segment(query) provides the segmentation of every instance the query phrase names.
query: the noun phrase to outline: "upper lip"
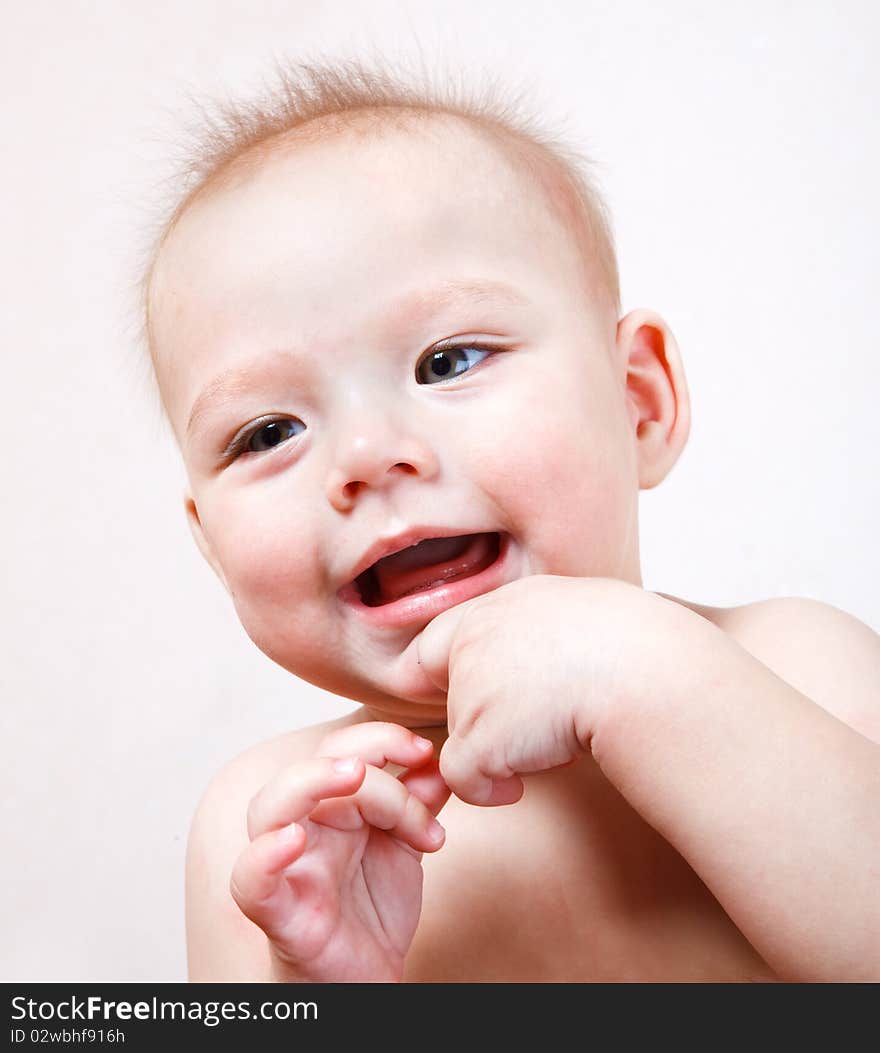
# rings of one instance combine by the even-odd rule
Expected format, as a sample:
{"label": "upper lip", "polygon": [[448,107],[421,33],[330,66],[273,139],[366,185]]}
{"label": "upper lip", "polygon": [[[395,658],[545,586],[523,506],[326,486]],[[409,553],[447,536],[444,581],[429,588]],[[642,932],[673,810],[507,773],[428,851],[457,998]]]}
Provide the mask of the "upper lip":
{"label": "upper lip", "polygon": [[439,526],[417,526],[408,529],[392,537],[380,538],[366,550],[346,580],[346,584],[351,583],[380,559],[430,538],[454,537],[487,532],[468,528]]}

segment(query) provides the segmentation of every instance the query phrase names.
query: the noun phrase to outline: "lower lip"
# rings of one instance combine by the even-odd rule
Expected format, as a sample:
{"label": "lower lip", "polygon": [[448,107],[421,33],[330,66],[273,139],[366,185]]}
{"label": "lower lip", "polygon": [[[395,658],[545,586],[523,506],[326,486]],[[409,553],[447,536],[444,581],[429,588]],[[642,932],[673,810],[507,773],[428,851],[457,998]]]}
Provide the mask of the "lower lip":
{"label": "lower lip", "polygon": [[357,588],[352,582],[339,592],[342,601],[372,625],[382,628],[401,628],[427,622],[443,611],[496,588],[505,583],[505,576],[510,548],[510,535],[501,533],[499,543],[499,554],[495,561],[479,573],[451,581],[380,606],[369,606],[363,603]]}

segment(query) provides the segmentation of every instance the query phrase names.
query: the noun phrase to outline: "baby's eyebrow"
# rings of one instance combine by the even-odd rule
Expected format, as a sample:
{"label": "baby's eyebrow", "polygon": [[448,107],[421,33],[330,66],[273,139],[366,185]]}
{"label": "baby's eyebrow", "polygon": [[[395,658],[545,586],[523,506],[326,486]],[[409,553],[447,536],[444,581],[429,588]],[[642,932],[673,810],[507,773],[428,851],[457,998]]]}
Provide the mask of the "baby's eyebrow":
{"label": "baby's eyebrow", "polygon": [[531,302],[525,295],[508,283],[486,279],[446,280],[428,290],[418,290],[414,293],[409,293],[400,298],[387,313],[386,321],[391,322],[397,318],[411,315],[419,317],[426,313],[435,311],[457,301],[467,301],[473,304],[480,304],[486,302],[494,302],[512,306],[526,306]]}
{"label": "baby's eyebrow", "polygon": [[[477,304],[492,302],[510,306],[527,306],[532,302],[521,292],[505,282],[485,279],[446,280],[430,289],[407,293],[393,304],[386,314],[385,323],[389,326],[420,319],[435,313],[451,304],[466,302]],[[197,397],[192,408],[186,430],[187,437],[194,433],[204,416],[220,402],[232,399],[246,387],[253,377],[253,369],[246,367],[225,371],[210,381]]]}
{"label": "baby's eyebrow", "polygon": [[203,420],[210,412],[225,402],[233,400],[247,389],[248,385],[253,382],[255,370],[249,367],[226,370],[217,376],[204,387],[194,402],[187,426],[186,432],[187,438],[197,431]]}

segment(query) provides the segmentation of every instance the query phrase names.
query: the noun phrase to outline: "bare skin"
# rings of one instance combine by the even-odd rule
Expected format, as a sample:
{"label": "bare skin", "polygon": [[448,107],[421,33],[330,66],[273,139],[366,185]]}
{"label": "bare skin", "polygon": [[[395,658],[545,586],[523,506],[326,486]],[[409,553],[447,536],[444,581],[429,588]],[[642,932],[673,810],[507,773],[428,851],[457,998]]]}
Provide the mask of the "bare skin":
{"label": "bare skin", "polygon": [[[524,777],[527,792],[515,805],[478,809],[452,796],[439,813],[447,834],[442,849],[422,855],[424,878],[421,914],[402,977],[406,982],[471,980],[476,981],[774,981],[779,979],[739,931],[688,863],[626,803],[589,756],[569,768]],[[270,981],[280,979],[264,931],[244,917],[229,892],[229,875],[249,839],[243,821],[250,801],[273,775],[311,759],[327,734],[371,719],[364,707],[341,719],[290,733],[250,749],[224,770],[205,796],[191,833],[187,875],[187,918],[190,979],[194,981]],[[667,596],[717,625],[773,669],[776,634],[762,634],[759,604],[717,609]],[[447,734],[445,727],[419,727],[418,734],[432,741],[438,754]],[[774,671],[808,688],[785,659]],[[390,764],[385,771],[398,775],[403,766]]]}
{"label": "bare skin", "polygon": [[[188,848],[186,912],[192,980],[771,980],[781,977],[861,978],[878,970],[874,884],[880,829],[876,821],[878,647],[868,627],[824,605],[785,599],[720,610],[643,592],[639,557],[638,492],[662,483],[687,441],[691,407],[677,344],[662,317],[640,308],[620,317],[545,201],[482,140],[441,126],[410,135],[303,144],[231,179],[189,207],[162,251],[152,287],[152,326],[162,390],[189,477],[183,504],[196,542],[231,597],[245,632],[268,657],[301,678],[363,705],[353,715],[254,746],[215,776],[195,816]],[[442,582],[381,608],[351,602],[352,580],[385,552],[406,546],[421,536],[498,535],[508,546],[486,573]],[[506,652],[470,664],[448,652],[449,692],[437,680],[437,645],[468,602],[519,616],[499,619]],[[615,656],[631,681],[605,754],[582,746],[576,711]],[[487,749],[519,751],[521,767],[467,769],[459,724],[437,762],[449,722],[488,697],[499,734]],[[560,725],[587,755],[525,756],[558,743]],[[544,606],[532,621],[523,600],[554,593],[565,578],[566,600]],[[499,799],[473,796],[488,779]],[[841,886],[852,890],[843,908],[832,902]],[[602,641],[583,659],[582,637]],[[675,643],[684,636],[698,641],[690,654]],[[435,814],[447,833],[430,840]],[[521,639],[538,640],[523,663]],[[668,709],[650,703],[681,694]],[[332,762],[354,757],[347,772]]]}

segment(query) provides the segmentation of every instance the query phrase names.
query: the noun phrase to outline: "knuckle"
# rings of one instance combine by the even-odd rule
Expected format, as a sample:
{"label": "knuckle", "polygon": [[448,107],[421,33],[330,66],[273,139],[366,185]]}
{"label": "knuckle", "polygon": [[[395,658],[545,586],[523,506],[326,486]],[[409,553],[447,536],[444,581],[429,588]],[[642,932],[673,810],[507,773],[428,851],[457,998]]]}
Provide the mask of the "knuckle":
{"label": "knuckle", "polygon": [[246,859],[247,854],[243,853],[236,862],[229,879],[229,893],[240,909],[247,913],[251,906],[251,899],[248,889],[248,879]]}
{"label": "knuckle", "polygon": [[376,798],[388,815],[390,824],[396,826],[407,822],[409,818],[410,800],[412,796],[404,785],[396,778],[381,770],[377,770],[374,786]]}
{"label": "knuckle", "polygon": [[400,737],[405,734],[405,730],[395,723],[379,721],[369,721],[334,730],[323,737],[318,747],[317,756],[334,758],[351,755],[360,756],[367,742],[371,744],[396,736]]}
{"label": "knuckle", "polygon": [[467,759],[459,741],[454,740],[450,738],[441,754],[439,763],[441,774],[446,782],[451,786],[459,783],[468,766]]}
{"label": "knuckle", "polygon": [[343,733],[342,731],[338,730],[330,732],[322,738],[318,745],[316,753],[316,757],[334,757],[339,751]]}
{"label": "knuckle", "polygon": [[454,730],[456,738],[460,739],[473,736],[485,718],[486,708],[484,703],[478,702],[468,704],[462,713],[456,712]]}
{"label": "knuckle", "polygon": [[395,740],[395,745],[405,749],[411,746],[414,740],[417,736],[417,732],[398,724],[388,724],[389,733],[389,737]]}
{"label": "knuckle", "polygon": [[487,605],[471,607],[463,614],[456,633],[452,648],[453,653],[457,656],[470,650],[478,643],[490,628],[494,619],[491,614],[491,608]]}
{"label": "knuckle", "polygon": [[243,889],[241,885],[234,876],[230,879],[229,891],[232,898],[243,915],[268,933],[269,926],[269,917],[266,913],[265,908]]}
{"label": "knuckle", "polygon": [[253,839],[260,829],[260,818],[262,814],[264,795],[263,790],[261,790],[251,798],[247,806],[246,819],[247,829],[249,838]]}
{"label": "knuckle", "polygon": [[484,605],[470,608],[463,616],[450,651],[450,657],[456,676],[470,675],[489,659],[489,652],[493,645],[499,638],[504,625],[510,617],[502,611],[500,603],[488,603]]}
{"label": "knuckle", "polygon": [[513,772],[501,748],[485,738],[478,740],[472,737],[465,738],[457,732],[447,741],[446,747],[440,757],[440,768],[442,776],[451,788],[461,788],[466,786],[477,776],[493,778],[502,778],[510,776]]}
{"label": "knuckle", "polygon": [[247,903],[247,898],[242,889],[238,877],[234,874],[230,877],[229,887],[229,891],[232,898],[241,909],[245,910]]}
{"label": "knuckle", "polygon": [[418,799],[415,795],[404,789],[405,796],[402,803],[401,814],[401,824],[410,827],[421,827],[426,822],[427,809],[423,802]]}
{"label": "knuckle", "polygon": [[[385,774],[383,770],[368,764],[365,767],[365,777],[358,788],[351,797],[346,799],[352,801],[356,806],[362,804],[374,807],[381,804],[387,798],[383,791],[382,779]],[[336,803],[341,806],[341,800]]]}

